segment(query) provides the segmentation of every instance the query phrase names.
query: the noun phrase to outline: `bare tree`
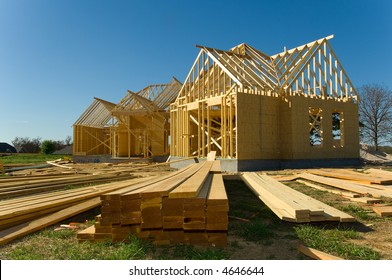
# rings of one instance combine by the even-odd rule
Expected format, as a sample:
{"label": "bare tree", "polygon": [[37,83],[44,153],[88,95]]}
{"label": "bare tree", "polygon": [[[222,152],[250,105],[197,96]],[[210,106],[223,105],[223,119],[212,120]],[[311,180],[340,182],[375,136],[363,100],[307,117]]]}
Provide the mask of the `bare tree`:
{"label": "bare tree", "polygon": [[65,145],[67,145],[67,146],[72,144],[72,137],[71,136],[67,136],[65,140]]}
{"label": "bare tree", "polygon": [[362,134],[363,140],[373,144],[377,151],[379,148],[380,144],[388,142],[391,140],[392,128],[392,91],[384,86],[374,84],[370,85],[365,85],[360,88],[359,91],[361,98],[359,109],[362,128]]}
{"label": "bare tree", "polygon": [[13,141],[12,139],[12,143],[19,153],[36,153],[40,152],[41,140],[39,137],[31,139],[28,137],[16,137]]}

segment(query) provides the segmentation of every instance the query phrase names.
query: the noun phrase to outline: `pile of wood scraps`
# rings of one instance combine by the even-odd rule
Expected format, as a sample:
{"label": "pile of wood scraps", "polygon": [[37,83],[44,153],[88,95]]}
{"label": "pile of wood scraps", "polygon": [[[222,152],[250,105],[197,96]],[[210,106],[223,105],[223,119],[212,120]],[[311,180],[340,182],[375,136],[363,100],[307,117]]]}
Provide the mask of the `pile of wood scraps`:
{"label": "pile of wood scraps", "polygon": [[295,190],[285,185],[273,178],[267,175],[263,175],[255,172],[246,172],[240,175],[243,180],[254,193],[282,220],[297,223],[328,221],[354,222],[355,218],[326,204],[321,202]]}
{"label": "pile of wood scraps", "polygon": [[220,167],[220,161],[206,161],[202,163],[196,163],[165,176],[100,196],[102,200],[102,212],[94,226],[79,233],[78,238],[82,241],[87,240],[96,241],[104,239],[109,239],[115,241],[122,241],[128,239],[130,234],[134,234],[139,238],[149,240],[156,244],[192,244],[216,246],[225,246],[227,242],[228,218],[228,201],[222,176],[218,171]]}

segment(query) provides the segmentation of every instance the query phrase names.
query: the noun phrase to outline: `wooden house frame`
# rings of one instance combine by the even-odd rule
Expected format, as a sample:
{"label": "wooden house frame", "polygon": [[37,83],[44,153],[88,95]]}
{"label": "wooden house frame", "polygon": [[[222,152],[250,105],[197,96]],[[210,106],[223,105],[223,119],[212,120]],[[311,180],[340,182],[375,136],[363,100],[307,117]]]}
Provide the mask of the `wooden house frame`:
{"label": "wooden house frame", "polygon": [[182,85],[174,76],[172,80],[169,84],[159,84],[151,85],[136,93],[129,91],[119,103],[112,109],[112,115],[117,121],[117,125],[111,129],[111,137],[113,140],[112,157],[122,157],[141,156],[145,157],[166,155],[169,154],[168,138],[169,138],[170,131],[168,106],[175,100]]}
{"label": "wooden house frame", "polygon": [[106,154],[110,153],[111,147],[110,129],[113,125],[112,121],[111,110],[117,105],[115,104],[95,97],[94,100],[81,116],[76,121],[73,126],[74,135],[73,138],[74,142],[73,147],[73,155],[80,156],[102,154]]}
{"label": "wooden house frame", "polygon": [[236,166],[230,169],[237,170],[253,168],[267,165],[280,166],[285,162],[306,162],[343,159],[349,163],[359,159],[358,95],[348,76],[340,63],[329,42],[334,36],[329,36],[301,46],[270,56],[246,44],[241,44],[227,51],[197,45],[200,51],[182,87],[176,100],[170,107],[171,121],[171,157],[186,157],[193,156],[204,157],[211,151],[216,151],[220,159],[234,159]]}

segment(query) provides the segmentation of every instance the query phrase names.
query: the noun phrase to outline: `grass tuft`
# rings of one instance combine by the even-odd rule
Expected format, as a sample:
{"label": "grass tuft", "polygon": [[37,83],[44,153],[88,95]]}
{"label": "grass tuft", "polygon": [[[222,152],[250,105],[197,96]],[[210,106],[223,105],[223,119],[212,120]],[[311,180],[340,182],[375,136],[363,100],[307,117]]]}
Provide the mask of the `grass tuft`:
{"label": "grass tuft", "polygon": [[349,206],[345,206],[339,207],[341,211],[348,213],[353,216],[361,220],[369,221],[371,220],[375,220],[376,218],[375,216],[371,215],[363,208],[359,206],[351,204],[347,205]]}
{"label": "grass tuft", "polygon": [[352,230],[328,229],[322,229],[308,225],[302,225],[294,228],[298,236],[307,246],[350,260],[376,260],[380,259],[380,254],[367,246],[363,246],[351,243],[350,240],[355,239],[359,239],[360,237],[358,233]]}
{"label": "grass tuft", "polygon": [[248,223],[245,223],[240,226],[239,225],[236,229],[237,234],[242,237],[248,241],[266,241],[266,239],[269,239],[275,236],[275,234],[272,230],[270,225],[257,220],[256,221],[252,221]]}

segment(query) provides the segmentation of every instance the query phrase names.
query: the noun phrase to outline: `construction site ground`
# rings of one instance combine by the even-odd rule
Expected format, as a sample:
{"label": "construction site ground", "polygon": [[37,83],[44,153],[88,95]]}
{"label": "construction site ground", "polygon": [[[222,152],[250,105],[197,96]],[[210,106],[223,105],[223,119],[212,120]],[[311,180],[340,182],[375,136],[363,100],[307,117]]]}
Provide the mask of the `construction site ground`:
{"label": "construction site ground", "polygon": [[[224,174],[224,180],[229,202],[229,216],[228,245],[224,248],[195,248],[199,250],[216,250],[222,252],[224,258],[238,260],[264,260],[305,260],[310,258],[299,251],[298,246],[306,241],[299,233],[311,229],[319,233],[328,232],[338,238],[343,235],[341,242],[356,245],[360,248],[367,248],[376,253],[375,258],[392,260],[392,217],[381,217],[372,210],[374,204],[366,204],[352,201],[339,195],[314,189],[295,181],[283,182],[288,186],[348,213],[355,217],[357,221],[353,223],[325,222],[303,223],[305,224],[292,223],[280,220],[247,186],[237,174]],[[64,259],[54,250],[56,242],[69,242],[77,246],[78,242],[76,235],[76,231],[93,224],[94,218],[100,212],[100,207],[95,207],[89,211],[56,223],[41,231],[54,231],[59,228],[61,224],[78,223],[78,228],[66,229],[72,233],[63,236],[53,235],[52,240],[46,240],[48,248],[52,246],[53,248],[44,253],[30,258],[55,259]],[[166,164],[149,167],[145,164],[128,164],[123,165],[93,164],[73,164],[72,169],[83,173],[109,172],[116,168],[130,170],[135,177],[144,177],[154,175],[162,175],[173,171]],[[37,242],[42,242],[40,232],[34,233],[14,240],[0,247],[0,259],[7,259],[24,258],[14,254],[35,246]],[[178,254],[178,244],[168,246],[149,246],[143,259],[182,259],[191,257]],[[45,168],[16,171],[27,176],[32,176],[46,172],[50,175],[68,171],[62,167],[53,166]],[[362,256],[345,252],[341,253],[332,250],[331,254],[348,259],[368,259],[368,255]],[[385,170],[392,171],[387,164],[370,162],[371,165],[353,169],[360,173],[367,168],[381,168]],[[301,170],[281,170],[264,172],[271,176],[289,175],[301,172]],[[392,198],[382,198],[378,205],[392,205]],[[202,257],[208,259],[206,255]]]}

